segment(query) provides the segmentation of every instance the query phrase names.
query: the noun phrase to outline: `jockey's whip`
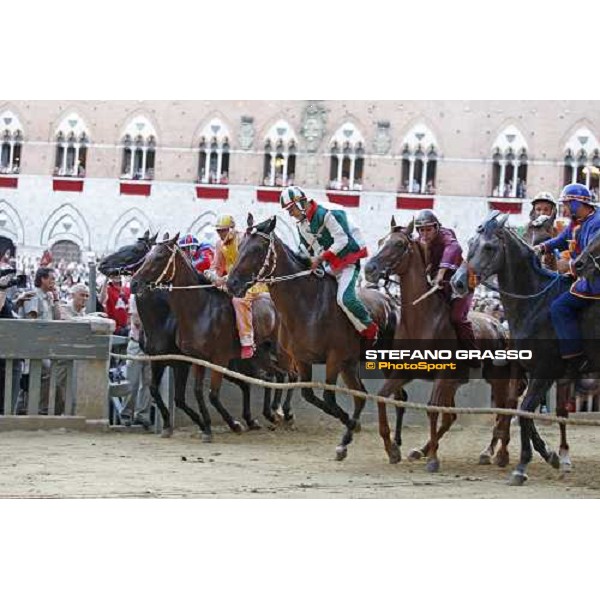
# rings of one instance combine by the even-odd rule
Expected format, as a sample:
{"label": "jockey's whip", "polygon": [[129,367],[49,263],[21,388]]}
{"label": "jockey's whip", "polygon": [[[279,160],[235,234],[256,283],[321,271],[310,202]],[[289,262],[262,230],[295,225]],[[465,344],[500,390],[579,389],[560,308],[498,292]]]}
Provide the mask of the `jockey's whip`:
{"label": "jockey's whip", "polygon": [[413,307],[414,306],[433,294],[435,292],[441,289],[440,285],[436,285],[423,294],[418,298],[412,302]]}

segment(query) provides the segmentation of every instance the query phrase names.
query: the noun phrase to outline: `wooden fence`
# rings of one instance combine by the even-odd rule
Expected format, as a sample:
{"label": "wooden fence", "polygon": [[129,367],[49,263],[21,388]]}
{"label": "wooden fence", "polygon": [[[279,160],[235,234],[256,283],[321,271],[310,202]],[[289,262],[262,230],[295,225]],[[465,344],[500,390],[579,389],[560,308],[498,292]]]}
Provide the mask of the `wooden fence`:
{"label": "wooden fence", "polygon": [[[106,321],[85,322],[67,321],[42,321],[2,319],[0,323],[0,364],[3,363],[4,377],[3,394],[0,390],[0,420],[18,419],[17,410],[23,415],[53,418],[93,420],[105,421],[108,416],[108,405],[107,400],[109,384],[108,371],[111,345],[110,326]],[[26,394],[19,388],[28,380]],[[22,378],[22,374],[28,372],[28,378]]]}

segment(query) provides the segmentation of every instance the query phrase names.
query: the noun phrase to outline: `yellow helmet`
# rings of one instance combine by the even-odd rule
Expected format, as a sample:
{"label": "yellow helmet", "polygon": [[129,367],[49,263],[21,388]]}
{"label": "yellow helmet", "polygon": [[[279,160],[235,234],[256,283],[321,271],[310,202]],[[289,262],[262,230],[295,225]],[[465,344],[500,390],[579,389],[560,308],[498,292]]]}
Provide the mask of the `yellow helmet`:
{"label": "yellow helmet", "polygon": [[220,230],[227,229],[231,229],[235,227],[235,222],[232,216],[226,214],[218,217],[216,222],[215,229]]}

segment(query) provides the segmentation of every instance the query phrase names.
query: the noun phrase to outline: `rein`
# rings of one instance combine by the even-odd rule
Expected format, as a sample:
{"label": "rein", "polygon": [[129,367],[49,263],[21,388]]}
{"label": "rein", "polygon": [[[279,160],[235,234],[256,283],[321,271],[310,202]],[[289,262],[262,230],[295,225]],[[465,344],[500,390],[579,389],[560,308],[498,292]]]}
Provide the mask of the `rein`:
{"label": "rein", "polygon": [[[324,269],[320,268],[313,270],[308,269],[296,273],[274,277],[272,276],[277,266],[277,256],[275,248],[275,239],[273,234],[268,235],[258,231],[254,231],[253,233],[260,236],[269,241],[269,247],[263,264],[256,277],[253,278],[252,285],[256,283],[261,283],[272,284],[291,280],[312,275],[322,278],[325,273]],[[269,264],[272,260],[272,265],[269,270]]]}

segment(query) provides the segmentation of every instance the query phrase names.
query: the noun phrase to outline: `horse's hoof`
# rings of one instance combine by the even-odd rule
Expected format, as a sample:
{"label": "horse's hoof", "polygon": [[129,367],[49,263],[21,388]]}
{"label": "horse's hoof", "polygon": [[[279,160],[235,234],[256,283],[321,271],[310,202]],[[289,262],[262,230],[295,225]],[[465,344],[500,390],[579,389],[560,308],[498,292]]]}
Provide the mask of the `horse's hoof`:
{"label": "horse's hoof", "polygon": [[345,446],[340,446],[336,447],[336,461],[340,461],[344,460],[347,456],[347,447]]}
{"label": "horse's hoof", "polygon": [[504,454],[497,454],[495,460],[495,465],[501,468],[502,468],[506,467],[509,463],[509,457],[508,453]]}
{"label": "horse's hoof", "polygon": [[553,451],[552,451],[548,457],[547,461],[553,468],[558,469],[560,468],[560,459],[557,453]]}
{"label": "horse's hoof", "polygon": [[357,420],[355,424],[355,426],[353,430],[354,433],[358,433],[361,431],[362,427],[361,422]]}
{"label": "horse's hoof", "polygon": [[440,467],[440,463],[438,459],[434,459],[430,459],[427,461],[426,468],[429,473],[436,473],[438,472]]}
{"label": "horse's hoof", "polygon": [[490,455],[486,453],[483,453],[479,455],[479,460],[478,464],[481,465],[490,465],[491,463],[491,459]]}
{"label": "horse's hoof", "polygon": [[237,421],[234,421],[231,427],[231,430],[236,433],[240,434],[243,433],[244,429],[241,423]]}
{"label": "horse's hoof", "polygon": [[516,470],[510,474],[508,481],[508,485],[513,486],[521,486],[529,479],[526,473]]}
{"label": "horse's hoof", "polygon": [[255,419],[248,424],[249,431],[250,430],[258,430],[262,429],[262,427],[259,422]]}
{"label": "horse's hoof", "polygon": [[202,433],[201,435],[201,439],[203,443],[212,443],[213,441],[213,437],[212,433]]}
{"label": "horse's hoof", "polygon": [[400,462],[401,460],[401,455],[399,447],[394,443],[391,446],[388,456],[389,456],[389,460],[390,464],[396,464]]}
{"label": "horse's hoof", "polygon": [[409,454],[408,455],[408,460],[411,461],[415,461],[420,460],[424,457],[424,453],[419,449],[414,448],[416,449],[411,450]]}
{"label": "horse's hoof", "polygon": [[161,438],[168,438],[172,437],[173,433],[173,430],[170,426],[169,428],[164,428],[161,433]]}

